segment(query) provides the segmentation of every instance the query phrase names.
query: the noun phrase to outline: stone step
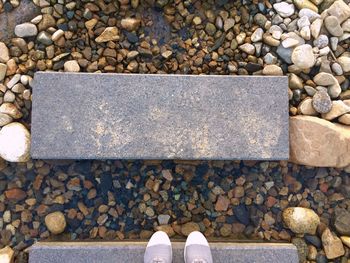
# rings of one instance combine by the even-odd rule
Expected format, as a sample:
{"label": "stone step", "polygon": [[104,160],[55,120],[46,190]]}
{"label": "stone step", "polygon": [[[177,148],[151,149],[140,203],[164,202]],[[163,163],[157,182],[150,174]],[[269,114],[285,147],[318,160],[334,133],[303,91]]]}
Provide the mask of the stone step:
{"label": "stone step", "polygon": [[[127,262],[134,263],[142,263],[145,249],[147,242],[38,242],[29,249],[29,263],[122,263]],[[220,243],[216,242],[210,244],[214,261],[216,263],[252,263],[257,262],[261,263],[265,262],[270,263],[297,263],[298,259],[297,250],[295,246],[291,244],[281,243]],[[183,254],[184,242],[173,242],[173,263],[183,263]]]}
{"label": "stone step", "polygon": [[33,158],[46,159],[228,159],[245,159],[268,160],[289,159],[288,124],[288,77],[244,76],[221,76],[112,74],[66,73],[40,72],[35,74],[33,92],[32,117],[32,141],[31,154]]}

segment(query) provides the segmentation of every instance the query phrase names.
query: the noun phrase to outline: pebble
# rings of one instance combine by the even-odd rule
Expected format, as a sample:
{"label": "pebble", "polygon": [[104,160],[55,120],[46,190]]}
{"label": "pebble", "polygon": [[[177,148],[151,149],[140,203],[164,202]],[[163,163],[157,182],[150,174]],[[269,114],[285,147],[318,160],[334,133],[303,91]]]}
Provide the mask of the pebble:
{"label": "pebble", "polygon": [[339,57],[338,56],[337,60],[341,67],[344,73],[345,72],[350,72],[350,56],[344,55],[343,55]]}
{"label": "pebble", "polygon": [[299,207],[289,207],[283,211],[282,216],[283,221],[288,228],[292,231],[297,234],[315,234],[317,228],[320,223],[320,219],[316,213],[312,210],[307,208]]}
{"label": "pebble", "polygon": [[69,60],[71,61],[66,61],[64,64],[64,71],[67,72],[78,72],[80,71],[80,67],[77,61],[75,60]]}
{"label": "pebble", "polygon": [[275,65],[266,65],[263,69],[262,73],[264,74],[262,75],[270,75],[281,76],[283,75],[283,71],[279,66]]}
{"label": "pebble", "polygon": [[331,16],[335,16],[340,24],[350,17],[350,7],[342,0],[335,0],[327,10],[327,14],[328,14]]}
{"label": "pebble", "polygon": [[323,20],[319,18],[318,18],[314,20],[310,26],[310,28],[311,34],[313,38],[317,38],[319,35],[320,34],[323,23]]}
{"label": "pebble", "polygon": [[246,43],[244,44],[240,46],[239,45],[239,49],[246,53],[250,55],[253,55],[255,52],[255,48],[252,44]]}
{"label": "pebble", "polygon": [[313,42],[314,46],[315,46],[321,49],[322,48],[326,47],[327,45],[328,47],[329,41],[329,40],[327,36],[323,34],[321,35],[319,35]]}
{"label": "pebble", "polygon": [[336,101],[332,101],[332,108],[328,113],[322,114],[322,118],[326,119],[327,120],[332,120],[346,113],[350,112],[350,107],[345,104],[342,100],[334,100]]}
{"label": "pebble", "polygon": [[141,23],[141,20],[134,18],[126,18],[121,20],[121,24],[122,28],[127,30],[130,31],[134,31],[138,29]]}
{"label": "pebble", "polygon": [[341,236],[340,238],[343,243],[344,244],[348,247],[350,248],[350,237],[346,236]]}
{"label": "pebble", "polygon": [[273,6],[274,8],[281,17],[289,17],[293,15],[295,11],[295,8],[293,4],[289,4],[286,2],[281,2],[279,3],[275,3]]}
{"label": "pebble", "polygon": [[341,239],[339,238],[327,228],[323,231],[322,237],[321,237],[324,250],[327,258],[330,259],[334,259],[339,257],[345,254],[345,252]]}
{"label": "pebble", "polygon": [[3,113],[8,115],[14,119],[19,119],[24,115],[21,112],[14,104],[10,103],[3,103],[0,107],[0,113]]}
{"label": "pebble", "polygon": [[342,211],[336,214],[335,219],[334,225],[338,233],[339,233],[342,235],[350,236],[350,212],[346,210],[342,210]]}
{"label": "pebble", "polygon": [[308,44],[304,44],[295,48],[292,53],[291,58],[292,61],[298,68],[303,69],[308,69],[314,66],[314,65],[316,61],[315,56],[314,57],[312,46]]}
{"label": "pebble", "polygon": [[324,19],[324,23],[327,30],[331,35],[338,37],[342,36],[344,32],[336,16],[329,16]]}
{"label": "pebble", "polygon": [[312,104],[313,99],[311,98],[305,98],[299,105],[299,109],[301,114],[306,115],[314,116],[318,115],[318,113],[314,108],[312,105],[313,103]]}
{"label": "pebble", "polygon": [[307,8],[304,8],[299,11],[298,15],[300,18],[306,16],[310,22],[311,23],[312,23],[317,19],[322,17],[317,13]]}
{"label": "pebble", "polygon": [[9,51],[6,45],[2,42],[0,42],[0,63],[4,63],[8,62],[10,58],[9,55]]}
{"label": "pebble", "polygon": [[220,195],[218,198],[218,199],[215,206],[215,210],[218,211],[227,211],[228,208],[230,203],[230,200],[224,196]]}
{"label": "pebble", "polygon": [[13,118],[8,115],[3,113],[0,113],[0,127],[3,126],[4,126],[12,122]]}
{"label": "pebble", "polygon": [[57,211],[46,215],[45,219],[45,223],[48,230],[53,234],[57,235],[63,233],[66,227],[66,220],[64,214],[61,212]]}
{"label": "pebble", "polygon": [[10,263],[14,262],[14,251],[11,247],[7,246],[1,249],[0,250],[0,262],[3,263]]}
{"label": "pebble", "polygon": [[168,224],[170,219],[170,215],[164,215],[166,214],[162,215],[163,214],[159,215],[158,216],[158,221],[159,225],[166,225]]}
{"label": "pebble", "polygon": [[25,162],[29,160],[30,156],[30,134],[23,124],[17,122],[13,122],[4,126],[0,131],[0,157],[5,160],[11,162]]}
{"label": "pebble", "polygon": [[338,118],[338,120],[339,122],[346,125],[350,125],[350,114],[345,114],[341,116]]}
{"label": "pebble", "polygon": [[262,41],[262,39],[264,32],[262,28],[257,28],[253,33],[251,36],[251,41],[254,42],[258,42]]}
{"label": "pebble", "polygon": [[0,83],[5,78],[7,70],[7,65],[2,63],[0,63]]}
{"label": "pebble", "polygon": [[29,37],[36,36],[38,32],[38,30],[36,26],[34,24],[30,23],[25,23],[17,25],[16,24],[15,31],[15,35],[18,37]]}
{"label": "pebble", "polygon": [[101,43],[111,41],[119,40],[119,32],[117,27],[108,27],[101,33],[102,34],[95,39],[95,40],[97,43]]}
{"label": "pebble", "polygon": [[54,35],[53,33],[51,37],[52,41],[56,41],[59,40],[63,35],[64,37],[64,31],[60,29],[56,30],[58,31],[55,31]]}
{"label": "pebble", "polygon": [[330,97],[326,91],[324,90],[319,90],[318,92],[317,90],[312,99],[312,105],[315,110],[319,113],[327,113],[331,111],[332,107],[332,102]]}

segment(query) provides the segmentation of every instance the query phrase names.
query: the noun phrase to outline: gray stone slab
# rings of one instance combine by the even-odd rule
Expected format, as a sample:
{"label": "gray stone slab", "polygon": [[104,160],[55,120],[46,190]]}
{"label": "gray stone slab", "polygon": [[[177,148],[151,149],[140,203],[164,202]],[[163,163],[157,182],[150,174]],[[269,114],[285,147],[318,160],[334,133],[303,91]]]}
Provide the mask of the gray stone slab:
{"label": "gray stone slab", "polygon": [[136,74],[103,74],[38,72],[34,78],[32,113],[32,157],[40,159],[245,159],[271,160],[269,159],[289,159],[288,123],[288,110],[287,77],[241,76],[146,75]]}
{"label": "gray stone slab", "polygon": [[[132,263],[142,263],[146,244],[145,242],[66,242],[54,243],[44,242],[39,242],[30,248],[29,253],[29,263],[122,263],[128,262]],[[299,263],[296,247],[291,244],[275,243],[210,243],[213,258],[215,263],[280,263]],[[172,242],[173,252],[173,263],[184,263],[183,254],[184,242]]]}

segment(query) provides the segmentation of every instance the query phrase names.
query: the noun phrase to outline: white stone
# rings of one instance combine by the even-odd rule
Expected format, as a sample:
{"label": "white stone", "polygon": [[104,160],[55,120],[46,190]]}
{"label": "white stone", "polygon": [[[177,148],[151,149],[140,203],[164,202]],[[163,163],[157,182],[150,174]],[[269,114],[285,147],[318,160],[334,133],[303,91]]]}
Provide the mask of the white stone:
{"label": "white stone", "polygon": [[7,161],[12,162],[25,162],[29,160],[30,156],[30,135],[29,131],[25,127],[25,126],[18,122],[14,122],[7,125],[3,127],[0,131],[0,157]]}
{"label": "white stone", "polygon": [[305,44],[297,47],[293,50],[291,58],[292,61],[298,68],[303,69],[308,69],[315,65],[316,60],[311,45],[307,44]]}
{"label": "white stone", "polygon": [[311,33],[311,35],[314,37],[312,38],[317,38],[319,35],[322,27],[323,21],[323,20],[318,18],[316,19],[315,19],[312,23],[310,27]]}
{"label": "white stone", "polygon": [[289,4],[286,2],[281,2],[279,3],[275,3],[273,6],[274,8],[281,17],[288,17],[293,15],[295,11],[295,8],[293,4]]}
{"label": "white stone", "polygon": [[308,17],[308,18],[311,23],[314,22],[315,19],[320,18],[322,17],[317,13],[312,10],[307,8],[304,8],[300,10],[298,14],[300,18],[304,16]]}
{"label": "white stone", "polygon": [[342,55],[344,56],[339,57],[337,60],[338,62],[341,66],[344,72],[350,72],[350,56]]}
{"label": "white stone", "polygon": [[253,33],[251,36],[251,41],[254,42],[258,42],[262,40],[262,37],[264,32],[262,28],[257,28]]}
{"label": "white stone", "polygon": [[71,60],[64,63],[64,71],[67,72],[78,72],[80,71],[80,67],[77,61],[73,60]]}
{"label": "white stone", "polygon": [[34,24],[30,23],[24,23],[22,24],[16,25],[15,30],[15,35],[18,37],[29,37],[36,36],[38,32],[37,28]]}
{"label": "white stone", "polygon": [[240,46],[239,45],[239,49],[246,53],[250,55],[253,55],[255,52],[255,48],[252,44],[246,43],[244,44]]}

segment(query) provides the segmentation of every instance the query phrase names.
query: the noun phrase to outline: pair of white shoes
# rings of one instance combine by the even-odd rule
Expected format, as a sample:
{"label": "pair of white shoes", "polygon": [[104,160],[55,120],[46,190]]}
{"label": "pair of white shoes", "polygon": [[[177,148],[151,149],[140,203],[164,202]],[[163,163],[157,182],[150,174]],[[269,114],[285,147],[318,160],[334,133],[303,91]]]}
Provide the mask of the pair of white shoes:
{"label": "pair of white shoes", "polygon": [[[146,249],[144,256],[144,263],[172,263],[172,249],[170,240],[167,234],[163,231],[159,231],[154,233],[148,243]],[[203,234],[197,231],[193,231],[188,237],[186,241],[184,252],[184,259],[185,263],[213,263],[212,257],[209,245],[206,239]]]}

